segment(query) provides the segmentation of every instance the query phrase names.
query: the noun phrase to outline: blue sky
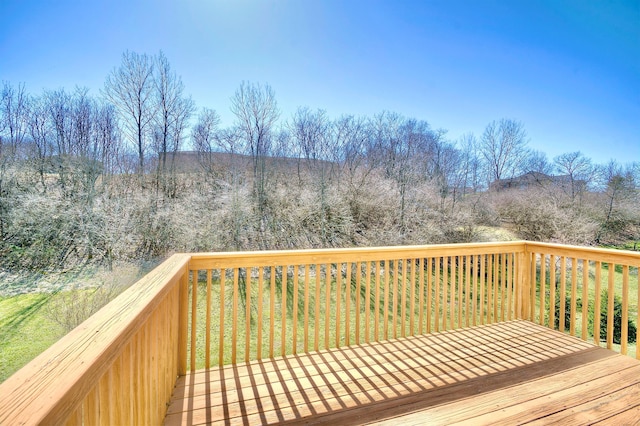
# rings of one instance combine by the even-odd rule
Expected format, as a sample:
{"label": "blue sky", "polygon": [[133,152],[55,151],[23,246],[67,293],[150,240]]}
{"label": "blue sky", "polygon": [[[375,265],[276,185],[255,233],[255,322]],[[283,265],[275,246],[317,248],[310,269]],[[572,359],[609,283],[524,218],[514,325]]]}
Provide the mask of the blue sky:
{"label": "blue sky", "polygon": [[271,84],[285,119],[299,106],[324,109],[333,117],[344,113],[369,116],[386,109],[428,121],[434,129],[446,129],[452,142],[466,132],[480,136],[488,122],[505,117],[523,121],[533,148],[553,156],[579,150],[600,163],[613,159],[623,162],[640,161],[640,1],[526,1],[452,0],[448,1],[248,0],[39,1],[0,0],[0,79],[16,84],[23,81],[31,94],[62,87],[86,86],[97,96],[107,74],[118,65],[125,50],[154,54],[162,49],[198,106],[217,109],[227,126],[232,122],[228,101],[243,80]]}

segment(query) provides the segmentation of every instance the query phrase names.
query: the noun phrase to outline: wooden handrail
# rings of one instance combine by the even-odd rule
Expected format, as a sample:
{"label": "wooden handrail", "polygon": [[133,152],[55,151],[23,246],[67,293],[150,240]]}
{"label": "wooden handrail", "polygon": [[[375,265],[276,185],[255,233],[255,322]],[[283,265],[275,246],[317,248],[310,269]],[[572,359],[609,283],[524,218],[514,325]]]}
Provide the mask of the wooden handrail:
{"label": "wooden handrail", "polygon": [[[407,336],[425,332],[446,330],[476,324],[483,324],[522,317],[523,305],[516,295],[529,293],[516,278],[526,276],[519,270],[524,266],[525,242],[507,242],[393,247],[192,254],[189,264],[191,304],[190,341],[187,345],[190,371],[211,365],[270,357]],[[210,332],[215,322],[219,333]],[[227,306],[220,300],[234,300]],[[300,317],[288,316],[288,311]],[[199,309],[203,315],[194,314]]]}
{"label": "wooden handrail", "polygon": [[178,342],[184,333],[178,329],[179,284],[186,275],[189,255],[174,255],[143,278],[0,385],[0,425],[36,424],[156,424],[161,422],[179,370]]}
{"label": "wooden handrail", "polygon": [[[568,325],[571,333],[597,343],[605,336],[608,347],[613,347],[613,297],[607,298],[606,336],[600,332],[601,291],[622,296],[621,353],[627,352],[629,331],[626,321],[633,317],[640,324],[640,309],[632,303],[630,280],[638,279],[638,296],[640,300],[640,253],[530,242],[513,242],[366,248],[255,252],[176,254],[0,385],[0,424],[157,424],[162,420],[176,377],[189,371],[229,362],[236,362],[452,329],[515,319],[527,319],[559,330]],[[597,322],[589,329],[586,316],[593,308]]]}
{"label": "wooden handrail", "polygon": [[[614,349],[614,343],[620,344],[619,351],[627,355],[629,342],[629,321],[633,318],[636,328],[640,323],[640,308],[637,302],[640,298],[640,253],[631,251],[563,245],[549,243],[525,242],[527,265],[530,271],[529,283],[536,283],[530,286],[531,296],[528,309],[530,313],[529,319],[551,328],[563,330],[567,327],[570,334],[575,335],[584,340],[591,340],[597,345],[604,337],[607,348]],[[634,273],[637,281],[637,294],[631,296],[630,283]],[[620,302],[620,317],[616,320],[614,311],[616,297]],[[636,350],[636,358],[640,359],[640,350]],[[602,301],[603,295],[607,301],[606,307]],[[602,314],[606,308],[606,317]],[[630,303],[635,298],[636,304]],[[615,278],[619,275],[617,285]],[[616,326],[616,321],[621,325]]]}

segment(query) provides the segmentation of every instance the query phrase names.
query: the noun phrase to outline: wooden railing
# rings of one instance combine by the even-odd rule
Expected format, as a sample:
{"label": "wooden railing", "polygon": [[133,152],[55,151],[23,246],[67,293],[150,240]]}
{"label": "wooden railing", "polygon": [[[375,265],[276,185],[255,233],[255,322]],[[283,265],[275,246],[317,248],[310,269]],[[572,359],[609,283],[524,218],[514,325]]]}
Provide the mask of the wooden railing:
{"label": "wooden railing", "polygon": [[[621,296],[622,323],[638,317],[638,295],[632,292],[640,264],[639,253],[523,242],[427,246],[175,255],[2,384],[0,388],[0,424],[160,424],[177,376],[201,368],[395,338],[515,319],[527,319],[598,342],[605,334],[608,346],[617,349],[614,336],[614,297],[607,298],[606,334],[598,326],[589,327],[588,316],[591,308],[599,322],[603,303],[601,291]],[[626,353],[631,339],[628,325],[622,325],[620,351]]]}
{"label": "wooden railing", "polygon": [[225,364],[369,342],[514,319],[522,308],[517,266],[525,252],[523,243],[484,244],[323,250],[240,253],[193,254],[190,264],[189,370]]}
{"label": "wooden railing", "polygon": [[179,351],[179,341],[185,339],[186,319],[183,315],[182,301],[187,301],[187,275],[188,255],[174,255],[153,271],[0,385],[0,425],[39,424],[84,424],[91,425],[158,424],[162,422],[178,374],[185,373],[185,354]]}
{"label": "wooden railing", "polygon": [[[527,268],[530,274],[529,281],[536,284],[530,286],[530,303],[524,317],[546,326],[559,330],[564,330],[585,340],[592,340],[596,345],[606,341],[606,347],[627,354],[630,343],[636,343],[637,337],[629,332],[640,324],[640,310],[638,304],[640,297],[640,253],[616,250],[527,242]],[[640,351],[635,348],[635,357],[640,360]],[[633,279],[635,285],[630,285]]]}

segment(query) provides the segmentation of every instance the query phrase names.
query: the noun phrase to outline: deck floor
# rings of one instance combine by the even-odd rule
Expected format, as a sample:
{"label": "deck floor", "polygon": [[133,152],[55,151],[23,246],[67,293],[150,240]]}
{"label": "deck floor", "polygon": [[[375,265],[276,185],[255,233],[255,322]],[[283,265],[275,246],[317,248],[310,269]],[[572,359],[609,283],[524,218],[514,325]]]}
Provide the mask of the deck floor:
{"label": "deck floor", "polygon": [[311,353],[199,371],[178,379],[165,421],[165,425],[186,424],[355,424],[378,423],[401,424],[536,424],[640,424],[640,362],[526,321],[513,321],[490,325]]}

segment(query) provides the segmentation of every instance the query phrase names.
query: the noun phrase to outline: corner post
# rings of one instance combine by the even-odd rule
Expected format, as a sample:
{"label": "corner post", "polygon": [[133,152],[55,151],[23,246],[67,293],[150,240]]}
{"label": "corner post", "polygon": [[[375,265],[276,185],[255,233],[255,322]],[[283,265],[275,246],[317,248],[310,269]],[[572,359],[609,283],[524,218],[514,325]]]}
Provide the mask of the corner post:
{"label": "corner post", "polygon": [[179,319],[178,342],[178,375],[185,375],[187,367],[188,315],[189,305],[189,290],[188,286],[189,276],[189,263],[187,263],[180,279],[179,302]]}

